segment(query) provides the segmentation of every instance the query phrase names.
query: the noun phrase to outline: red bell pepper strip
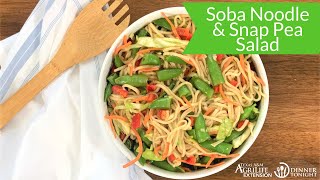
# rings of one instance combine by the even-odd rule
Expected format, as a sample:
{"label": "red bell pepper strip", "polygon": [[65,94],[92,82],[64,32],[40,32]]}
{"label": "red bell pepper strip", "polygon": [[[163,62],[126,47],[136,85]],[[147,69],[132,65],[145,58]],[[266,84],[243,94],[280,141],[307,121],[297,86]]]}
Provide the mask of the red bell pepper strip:
{"label": "red bell pepper strip", "polygon": [[141,115],[138,113],[136,113],[132,118],[132,120],[131,125],[133,129],[136,129],[140,127],[141,125]]}
{"label": "red bell pepper strip", "polygon": [[185,28],[177,28],[177,32],[182,39],[186,40],[190,40],[191,39],[193,35],[190,33],[189,29]]}
{"label": "red bell pepper strip", "polygon": [[121,87],[123,86],[115,85],[113,86],[112,87],[112,91],[115,95],[116,94],[120,95],[125,98],[128,96],[128,91],[123,88]]}
{"label": "red bell pepper strip", "polygon": [[241,128],[243,125],[245,121],[239,121],[237,125],[237,128]]}
{"label": "red bell pepper strip", "polygon": [[187,158],[186,162],[188,162],[190,164],[195,164],[196,162],[196,158],[193,156],[191,156]]}
{"label": "red bell pepper strip", "polygon": [[172,162],[177,158],[173,155],[175,154],[171,154],[168,158],[170,162]]}
{"label": "red bell pepper strip", "polygon": [[146,87],[147,92],[155,91],[156,89],[156,85],[152,84],[148,84]]}
{"label": "red bell pepper strip", "polygon": [[224,54],[217,54],[217,60],[220,64],[221,63],[224,57]]}
{"label": "red bell pepper strip", "polygon": [[236,80],[232,80],[231,79],[230,84],[236,87],[238,83]]}
{"label": "red bell pepper strip", "polygon": [[147,102],[151,102],[155,100],[156,98],[157,100],[157,95],[153,93],[149,93],[147,96],[146,100]]}

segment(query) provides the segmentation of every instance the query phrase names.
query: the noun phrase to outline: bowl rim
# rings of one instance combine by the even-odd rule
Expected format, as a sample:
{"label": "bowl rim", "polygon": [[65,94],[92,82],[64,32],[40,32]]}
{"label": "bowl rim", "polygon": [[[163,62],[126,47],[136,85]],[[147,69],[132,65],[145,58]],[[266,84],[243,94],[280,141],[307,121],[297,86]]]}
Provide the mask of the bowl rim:
{"label": "bowl rim", "polygon": [[[152,165],[147,164],[143,166],[138,162],[136,162],[136,165],[145,170],[149,172],[166,178],[177,179],[193,179],[205,177],[220,172],[228,167],[233,164],[245,154],[252,145],[260,133],[265,121],[268,109],[269,103],[269,88],[268,81],[265,69],[263,64],[259,55],[252,55],[253,62],[257,73],[262,79],[265,83],[263,90],[265,97],[261,100],[259,109],[260,113],[252,135],[235,151],[241,155],[234,158],[229,159],[225,160],[225,163],[217,167],[190,172],[182,173],[174,172],[170,172],[166,170],[161,169]],[[134,33],[143,27],[148,23],[153,21],[153,20],[161,18],[161,12],[163,12],[169,16],[173,15],[182,14],[186,14],[188,13],[184,7],[172,7],[158,10],[150,13],[142,17],[133,23],[126,29],[125,29],[112,45],[107,54],[105,58],[100,72],[99,81],[98,93],[99,101],[99,108],[101,113],[101,117],[100,121],[102,130],[108,134],[108,138],[112,138],[112,140],[117,147],[128,159],[132,160],[135,156],[121,141],[119,138],[114,138],[108,123],[105,122],[103,117],[106,113],[106,105],[103,100],[105,85],[106,87],[106,83],[105,79],[108,74],[111,67],[112,55],[116,48],[121,42],[123,36],[132,33]]]}

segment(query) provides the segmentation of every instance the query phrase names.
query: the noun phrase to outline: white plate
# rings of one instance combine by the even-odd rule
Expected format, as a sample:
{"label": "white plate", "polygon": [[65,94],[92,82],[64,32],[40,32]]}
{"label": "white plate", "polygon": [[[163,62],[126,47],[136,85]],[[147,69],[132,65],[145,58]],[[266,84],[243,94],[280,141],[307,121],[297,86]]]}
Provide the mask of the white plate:
{"label": "white plate", "polygon": [[[163,177],[177,179],[192,179],[199,178],[211,175],[223,170],[231,165],[244,155],[251,146],[259,134],[261,130],[265,120],[268,108],[269,100],[269,89],[267,77],[264,67],[259,55],[253,55],[252,57],[256,70],[258,74],[266,84],[263,88],[263,91],[266,95],[266,97],[262,99],[259,107],[260,113],[257,123],[254,129],[253,133],[240,148],[237,149],[235,153],[239,153],[241,155],[237,157],[225,160],[224,164],[220,166],[212,168],[199,170],[197,171],[184,173],[170,172],[147,164],[143,166],[137,161],[136,165],[152,173]],[[147,24],[157,19],[162,18],[161,13],[162,11],[168,16],[180,14],[188,14],[184,7],[173,7],[156,11],[145,16],[141,18],[129,26],[117,39],[111,47],[104,61],[100,75],[99,82],[99,101],[101,110],[104,116],[107,112],[106,109],[107,109],[106,105],[104,101],[104,92],[106,84],[106,77],[108,74],[111,67],[112,61],[112,55],[116,48],[121,44],[123,36],[131,34],[136,32]],[[103,126],[111,139],[119,149],[127,158],[131,160],[135,158],[135,155],[123,144],[119,138],[115,139],[110,128],[108,122],[107,124],[102,118],[101,121],[105,125]]]}

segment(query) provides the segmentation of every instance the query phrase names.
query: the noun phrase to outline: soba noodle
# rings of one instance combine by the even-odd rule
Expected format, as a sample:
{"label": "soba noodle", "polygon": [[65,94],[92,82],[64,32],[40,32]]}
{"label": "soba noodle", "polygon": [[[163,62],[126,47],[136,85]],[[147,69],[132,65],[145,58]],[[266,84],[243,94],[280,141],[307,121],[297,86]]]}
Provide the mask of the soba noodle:
{"label": "soba noodle", "polygon": [[[155,54],[161,61],[161,66],[139,64],[145,53],[134,52],[138,47],[140,51],[151,47],[137,46],[136,42],[137,40],[136,34],[131,34],[129,40],[132,44],[122,49],[117,53],[122,61],[123,65],[114,69],[112,73],[116,73],[120,76],[136,74],[145,74],[148,78],[148,84],[156,85],[152,93],[159,97],[163,94],[168,97],[172,98],[171,108],[167,110],[149,109],[150,103],[145,101],[133,102],[133,100],[145,96],[142,92],[146,89],[126,84],[121,86],[129,94],[125,97],[113,92],[107,100],[109,112],[112,116],[119,116],[124,117],[130,122],[119,121],[115,118],[110,118],[117,132],[117,135],[124,136],[123,142],[130,140],[137,144],[137,138],[131,127],[132,119],[135,114],[139,114],[141,118],[140,127],[147,132],[145,136],[152,142],[149,149],[153,151],[157,148],[157,154],[174,167],[180,166],[190,157],[196,157],[196,159],[206,156],[217,158],[229,157],[217,152],[210,151],[202,146],[186,132],[193,129],[194,120],[198,117],[200,113],[206,113],[204,116],[206,127],[213,139],[219,130],[219,125],[227,119],[232,120],[233,127],[233,131],[242,131],[246,129],[249,124],[254,125],[254,123],[246,119],[241,127],[237,127],[245,108],[253,105],[259,102],[264,95],[262,89],[263,83],[254,70],[250,59],[250,55],[245,56],[244,61],[244,70],[238,55],[223,55],[222,59],[218,62],[224,79],[225,83],[221,85],[223,92],[219,92],[219,87],[213,87],[206,61],[208,55],[186,55],[182,54],[185,47],[178,46],[166,47],[149,52]],[[150,23],[143,28],[147,31],[147,36],[153,38],[177,38],[173,32],[154,23]],[[195,30],[195,26],[188,15],[178,15],[170,17],[175,28],[183,28],[188,30],[192,35]],[[197,76],[217,90],[213,96],[209,98],[199,90],[195,88],[189,80],[192,76]],[[179,68],[184,72],[177,77],[166,81],[159,81],[156,74],[157,68],[162,69]],[[191,64],[178,64],[164,60],[166,56],[175,56],[184,60],[188,60]],[[178,95],[178,91],[182,86],[186,86],[191,93],[190,97],[187,101]],[[218,145],[224,140],[217,140],[214,145]],[[151,68],[155,68],[154,71],[145,71]],[[145,119],[149,119],[146,123],[142,123]],[[185,170],[189,170],[187,166],[183,166]],[[213,55],[214,59],[217,60],[217,55]],[[194,165],[201,164],[198,161]],[[170,88],[170,84],[174,85]],[[161,116],[165,117],[163,120]],[[168,158],[171,156],[175,158]]]}

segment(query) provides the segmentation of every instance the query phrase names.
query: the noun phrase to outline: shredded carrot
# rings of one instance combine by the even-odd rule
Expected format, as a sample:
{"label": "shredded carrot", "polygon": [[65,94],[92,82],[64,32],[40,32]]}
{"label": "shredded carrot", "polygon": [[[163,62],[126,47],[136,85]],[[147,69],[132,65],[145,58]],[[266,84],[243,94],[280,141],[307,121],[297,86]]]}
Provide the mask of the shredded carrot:
{"label": "shredded carrot", "polygon": [[146,114],[143,122],[143,124],[146,128],[147,125],[146,125],[150,118],[149,114],[150,113]]}
{"label": "shredded carrot", "polygon": [[245,76],[241,74],[240,79],[242,85],[245,85],[246,83],[246,79],[243,77]]}
{"label": "shredded carrot", "polygon": [[202,154],[202,156],[213,157],[215,157],[219,155],[217,154]]}
{"label": "shredded carrot", "polygon": [[168,115],[169,117],[169,110],[164,110],[160,109],[159,111],[158,109],[157,115],[159,119],[164,120],[165,120]]}
{"label": "shredded carrot", "polygon": [[222,69],[225,70],[230,64],[233,60],[234,57],[232,56],[230,57],[228,57]]}
{"label": "shredded carrot", "polygon": [[182,60],[184,61],[188,64],[192,66],[195,66],[192,61],[187,61],[183,59]]}
{"label": "shredded carrot", "polygon": [[192,108],[192,104],[190,103],[191,102],[187,100],[185,96],[182,96],[182,98],[190,108]]}
{"label": "shredded carrot", "polygon": [[211,164],[214,159],[215,159],[212,155],[212,158],[211,156],[208,162],[207,161],[206,168],[208,168]]}
{"label": "shredded carrot", "polygon": [[218,158],[216,159],[220,158],[218,159],[225,158],[233,158],[238,156],[240,155],[236,153],[236,154],[225,155],[211,154],[201,154],[204,156]]}
{"label": "shredded carrot", "polygon": [[195,118],[194,117],[190,117],[191,122],[191,126],[194,126],[195,122]]}
{"label": "shredded carrot", "polygon": [[148,122],[153,114],[153,110],[151,109],[147,115],[145,117],[143,123],[145,127],[147,123]]}
{"label": "shredded carrot", "polygon": [[111,119],[110,118],[109,123],[113,133],[114,137],[116,137],[116,135],[117,135],[114,127]]}
{"label": "shredded carrot", "polygon": [[115,120],[113,119],[117,120],[121,120],[125,122],[129,122],[127,118],[121,116],[113,115],[108,115],[110,116],[106,115],[105,117],[106,119],[110,119]]}
{"label": "shredded carrot", "polygon": [[206,55],[202,54],[197,54],[195,57],[199,59],[202,59],[206,57]]}
{"label": "shredded carrot", "polygon": [[150,125],[146,132],[146,134],[152,133],[150,132],[153,130],[153,126]]}
{"label": "shredded carrot", "polygon": [[265,86],[265,84],[263,80],[257,76],[255,76],[255,77],[259,83],[263,86]]}
{"label": "shredded carrot", "polygon": [[149,72],[156,71],[160,69],[159,67],[149,67],[151,68],[147,68],[139,69],[140,72]]}
{"label": "shredded carrot", "polygon": [[208,166],[212,168],[213,167],[217,167],[225,163],[223,160],[222,162],[212,165]]}
{"label": "shredded carrot", "polygon": [[137,54],[142,54],[140,55],[151,52],[152,51],[158,51],[163,49],[161,48],[149,48],[147,49],[139,50]]}
{"label": "shredded carrot", "polygon": [[128,39],[127,35],[124,35],[123,40],[123,44],[126,44],[128,40]]}
{"label": "shredded carrot", "polygon": [[181,39],[178,33],[176,28],[172,22],[170,20],[165,14],[166,13],[161,12],[162,15],[170,25],[173,33],[178,39]]}
{"label": "shredded carrot", "polygon": [[153,109],[150,109],[149,113],[150,119],[153,115]]}
{"label": "shredded carrot", "polygon": [[161,145],[158,146],[154,148],[154,152],[156,156],[160,156],[159,153],[160,148],[161,150]]}
{"label": "shredded carrot", "polygon": [[162,159],[165,159],[166,158],[168,154],[169,148],[170,143],[168,142],[166,142],[165,148],[163,154],[162,155]]}
{"label": "shredded carrot", "polygon": [[228,155],[225,155],[215,156],[215,158],[232,158],[237,157],[240,155],[238,154],[232,154]]}
{"label": "shredded carrot", "polygon": [[188,59],[187,59],[180,57],[180,58],[188,64],[194,67],[195,66],[192,61],[191,61]]}
{"label": "shredded carrot", "polygon": [[[161,145],[157,146],[154,150],[155,155],[157,156],[161,156],[159,153],[160,148],[161,150]],[[164,153],[164,152],[163,151],[163,153]]]}
{"label": "shredded carrot", "polygon": [[205,113],[204,115],[207,116],[213,112],[214,110],[214,108],[213,107],[209,107]]}
{"label": "shredded carrot", "polygon": [[133,43],[131,41],[118,47],[116,49],[114,53],[114,55],[118,54],[120,50],[121,50],[131,45]]}
{"label": "shredded carrot", "polygon": [[140,96],[142,97],[138,97],[134,99],[132,99],[132,103],[133,102],[146,101],[147,97],[148,96]]}
{"label": "shredded carrot", "polygon": [[[244,55],[243,54],[239,54],[240,59],[240,63],[241,67],[242,68],[245,73],[246,71],[245,63],[244,59]],[[241,76],[241,81],[243,85],[247,82],[246,81],[243,74]]]}
{"label": "shredded carrot", "polygon": [[138,132],[133,128],[130,129],[134,132],[134,133],[138,141],[139,145],[138,150],[138,154],[135,159],[134,159],[123,166],[123,168],[126,168],[132,165],[140,159],[142,155],[143,151],[143,146],[141,138]]}
{"label": "shredded carrot", "polygon": [[221,95],[224,100],[225,101],[236,106],[240,105],[239,104],[232,101],[225,95],[222,87],[222,84],[220,84],[219,87],[219,91]]}
{"label": "shredded carrot", "polygon": [[133,75],[134,67],[131,65],[129,65],[129,75],[132,76]]}
{"label": "shredded carrot", "polygon": [[116,106],[116,104],[115,103],[111,103],[111,105],[114,109]]}
{"label": "shredded carrot", "polygon": [[[208,165],[197,163],[193,164],[188,162],[184,160],[179,160],[182,162],[186,164],[187,164],[200,167],[204,167],[208,168],[206,166]],[[216,167],[221,165],[225,163],[223,162],[218,163],[213,165],[207,166],[210,167],[213,168],[211,167]]]}
{"label": "shredded carrot", "polygon": [[245,65],[244,59],[244,55],[242,54],[239,55],[240,59],[240,64],[244,71],[246,70]]}

